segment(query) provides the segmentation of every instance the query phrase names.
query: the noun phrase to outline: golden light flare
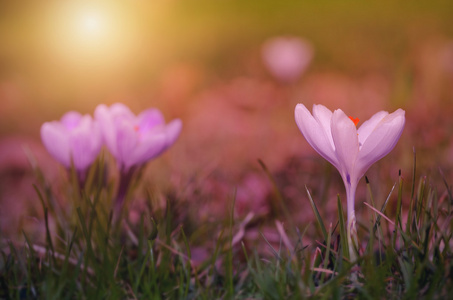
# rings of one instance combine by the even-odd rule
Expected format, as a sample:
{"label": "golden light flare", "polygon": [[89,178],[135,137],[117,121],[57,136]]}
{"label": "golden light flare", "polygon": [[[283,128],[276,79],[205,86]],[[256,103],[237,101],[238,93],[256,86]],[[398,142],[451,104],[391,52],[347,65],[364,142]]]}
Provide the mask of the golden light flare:
{"label": "golden light flare", "polygon": [[81,13],[78,20],[77,24],[79,28],[80,34],[86,36],[100,38],[105,33],[108,28],[106,28],[107,24],[105,17],[101,12],[97,11],[87,11]]}
{"label": "golden light flare", "polygon": [[141,32],[137,22],[134,18],[135,12],[132,7],[121,7],[114,3],[108,2],[76,2],[69,4],[62,4],[53,10],[52,15],[48,16],[48,49],[54,54],[55,59],[69,67],[105,67],[109,68],[123,64],[134,55]]}

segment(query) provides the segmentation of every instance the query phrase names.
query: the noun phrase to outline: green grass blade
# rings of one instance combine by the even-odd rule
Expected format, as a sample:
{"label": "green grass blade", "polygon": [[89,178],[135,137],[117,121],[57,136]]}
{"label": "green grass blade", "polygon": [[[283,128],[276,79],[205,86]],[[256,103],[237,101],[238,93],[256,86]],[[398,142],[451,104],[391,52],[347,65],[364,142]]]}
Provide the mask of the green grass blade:
{"label": "green grass blade", "polygon": [[[330,223],[329,228],[326,244],[325,256],[324,258],[323,267],[326,271],[327,269],[330,257],[331,243],[332,225],[332,223]],[[320,282],[323,283],[324,281],[325,275],[324,271],[321,276],[321,278]]]}
{"label": "green grass blade", "polygon": [[48,210],[46,206],[44,209],[44,214],[46,233],[46,238],[48,246],[50,249],[52,253],[52,256],[55,263],[55,258],[54,256],[55,252],[51,236],[49,226],[48,214]]}
{"label": "green grass blade", "polygon": [[327,241],[327,231],[325,227],[324,223],[314,202],[310,193],[306,185],[305,187],[308,197],[309,201],[315,215],[315,217],[317,221],[317,223],[322,232],[325,241],[326,239]]}
{"label": "green grass blade", "polygon": [[[401,215],[402,207],[402,198],[403,186],[403,182],[401,174],[401,170],[399,170],[398,190],[397,203],[397,205],[395,217],[395,227],[401,231],[402,231]],[[397,233],[395,232],[394,236],[393,234],[392,245],[393,249],[396,249],[396,241]]]}
{"label": "green grass blade", "polygon": [[[281,209],[285,217],[293,228],[295,227],[292,219],[292,215],[289,212],[284,200],[284,198],[279,189],[277,183],[269,170],[262,160],[258,160],[259,163],[261,167],[271,182],[273,189],[275,197],[274,201],[271,202],[272,208],[273,211],[278,213]],[[279,203],[275,203],[275,200],[278,202]],[[277,216],[280,217],[282,216]]]}
{"label": "green grass blade", "polygon": [[234,217],[234,212],[236,196],[236,189],[235,189],[230,209],[228,224],[229,229],[228,244],[228,248],[226,254],[225,264],[226,274],[226,289],[227,291],[226,298],[233,298],[234,294],[233,271],[233,251],[232,246],[233,235]]}
{"label": "green grass blade", "polygon": [[416,223],[420,226],[422,223],[423,214],[422,213],[422,208],[423,208],[425,203],[424,203],[426,199],[425,194],[426,180],[426,176],[424,176],[420,178],[416,199],[417,199],[416,212]]}
{"label": "green grass blade", "polygon": [[449,203],[453,203],[453,196],[451,186],[450,187],[441,168],[439,168],[439,171],[441,175],[442,179],[447,191],[449,198]]}
{"label": "green grass blade", "polygon": [[192,259],[190,247],[185,233],[181,225],[181,230],[180,230],[183,240],[184,245],[186,249],[188,260],[188,262],[186,272],[187,276],[189,279],[186,285],[186,287],[184,291],[184,298],[188,298],[187,297],[189,291],[190,283],[190,275],[193,270],[194,274],[195,282],[196,282],[198,286],[200,286],[200,282],[199,281],[197,272],[195,268],[193,268],[191,259]]}

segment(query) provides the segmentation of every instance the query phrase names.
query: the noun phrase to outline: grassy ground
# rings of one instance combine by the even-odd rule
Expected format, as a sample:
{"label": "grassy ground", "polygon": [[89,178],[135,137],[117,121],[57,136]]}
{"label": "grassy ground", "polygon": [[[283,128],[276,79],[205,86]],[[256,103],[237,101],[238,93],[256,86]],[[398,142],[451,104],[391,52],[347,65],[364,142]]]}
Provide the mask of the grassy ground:
{"label": "grassy ground", "polygon": [[[66,193],[75,200],[71,205],[60,206],[53,190],[37,169],[37,175],[42,180],[35,188],[44,212],[44,240],[33,242],[24,230],[24,243],[2,240],[0,263],[0,295],[2,299],[243,299],[366,299],[387,298],[391,299],[442,298],[449,296],[452,282],[452,190],[446,181],[442,190],[431,188],[426,177],[405,180],[400,176],[383,203],[376,208],[371,191],[371,183],[366,183],[370,194],[368,206],[372,207],[371,221],[359,225],[359,259],[350,262],[346,239],[345,220],[341,202],[338,197],[338,216],[334,223],[327,224],[321,217],[308,189],[308,197],[316,219],[315,223],[295,226],[276,184],[274,194],[276,202],[287,215],[274,223],[279,236],[276,242],[268,239],[265,232],[259,231],[260,237],[252,245],[245,236],[254,220],[253,214],[240,219],[234,216],[234,194],[224,219],[208,224],[194,224],[205,229],[186,229],[184,225],[175,222],[175,208],[169,196],[161,211],[149,207],[141,211],[135,224],[127,217],[127,208],[119,216],[113,215],[110,206],[113,184],[105,183],[104,164],[99,160],[92,169],[84,189],[79,189],[76,180],[68,184]],[[201,261],[191,254],[199,234],[204,235],[203,239],[209,253]],[[319,229],[307,244],[305,236],[312,226]],[[387,209],[389,202],[396,202],[396,209],[391,211]],[[150,194],[149,204],[156,202]],[[405,193],[404,185],[411,188]]]}

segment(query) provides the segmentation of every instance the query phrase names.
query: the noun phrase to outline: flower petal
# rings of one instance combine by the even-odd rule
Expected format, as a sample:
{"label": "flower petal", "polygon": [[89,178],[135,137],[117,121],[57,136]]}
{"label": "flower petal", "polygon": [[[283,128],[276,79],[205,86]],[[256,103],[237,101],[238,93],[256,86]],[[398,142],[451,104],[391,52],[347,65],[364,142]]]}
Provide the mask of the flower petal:
{"label": "flower petal", "polygon": [[363,144],[357,158],[356,166],[358,174],[362,176],[372,164],[388,154],[394,147],[398,141],[402,133],[405,123],[405,110],[399,109],[394,112],[384,117],[375,127]]}
{"label": "flower petal", "polygon": [[149,160],[159,155],[171,146],[175,142],[179,135],[182,128],[182,123],[180,119],[176,119],[164,126],[164,130],[158,130],[160,131],[153,130],[149,131],[146,135],[142,137],[138,145],[133,154],[132,160],[137,164],[144,163]]}
{"label": "flower petal", "polygon": [[132,154],[138,146],[139,139],[138,134],[135,130],[133,124],[127,120],[123,120],[116,125],[116,134],[117,154],[115,157],[120,168],[125,167],[127,171],[128,168],[138,163]]}
{"label": "flower petal", "polygon": [[82,115],[79,113],[75,111],[70,111],[66,113],[65,113],[60,120],[63,125],[68,129],[70,130],[73,129],[78,126],[82,118]]}
{"label": "flower petal", "polygon": [[180,119],[176,119],[167,124],[165,131],[166,131],[166,148],[170,147],[173,143],[174,144],[180,133],[182,129],[182,122]]}
{"label": "flower petal", "polygon": [[341,109],[338,109],[333,112],[331,124],[332,137],[335,145],[335,149],[340,166],[339,170],[345,182],[351,183],[351,180],[356,180],[360,179],[355,177],[354,170],[355,161],[359,150],[358,143],[357,130],[354,123],[351,121]]}
{"label": "flower petal", "polygon": [[149,130],[159,125],[163,125],[165,122],[164,118],[162,114],[159,110],[155,109],[149,109],[144,111],[137,116],[139,131],[144,132]]}
{"label": "flower petal", "polygon": [[361,147],[370,134],[375,128],[378,123],[385,117],[389,114],[385,111],[380,111],[375,114],[369,119],[362,124],[357,130],[359,139],[359,146]]}
{"label": "flower petal", "polygon": [[118,119],[127,119],[131,120],[135,119],[135,116],[127,106],[121,103],[114,103],[116,104],[112,104],[109,109],[111,115],[115,120]]}
{"label": "flower petal", "polygon": [[[328,133],[323,127],[311,114],[303,104],[297,104],[295,110],[295,120],[298,127],[304,136],[307,141],[321,156],[327,160],[336,167],[338,168],[338,161],[334,151],[334,148],[329,140]],[[320,117],[320,114],[317,115]]]}
{"label": "flower petal", "polygon": [[133,166],[144,163],[148,160],[158,155],[171,145],[176,139],[181,129],[180,119],[165,126],[164,118],[160,111],[156,109],[150,109],[146,110],[135,117],[128,107],[120,103],[116,103],[109,108],[104,105],[100,105],[96,108],[95,115],[96,119],[100,125],[105,143],[114,157],[116,158],[118,165],[122,172],[126,172]]}
{"label": "flower petal", "polygon": [[61,123],[53,121],[55,122],[48,122],[44,123],[41,127],[41,138],[43,143],[45,147],[48,151],[54,158],[65,166],[70,168],[70,153],[69,136],[66,129],[62,125]]}
{"label": "flower petal", "polygon": [[84,115],[77,127],[71,132],[71,153],[75,168],[78,170],[84,170],[90,166],[96,158],[100,151],[102,145],[100,131],[97,124],[95,124],[90,116]]}
{"label": "flower petal", "polygon": [[113,156],[116,157],[118,156],[118,147],[116,133],[116,126],[112,115],[108,107],[103,104],[101,104],[96,107],[94,114],[96,120],[99,125],[102,134],[103,140],[105,144]]}
{"label": "flower petal", "polygon": [[331,143],[333,149],[335,149],[334,143],[332,138],[331,129],[331,123],[332,113],[329,109],[322,105],[313,105],[313,117],[315,118],[325,131],[330,143]]}
{"label": "flower petal", "polygon": [[130,154],[125,160],[125,167],[128,168],[134,165],[142,164],[155,157],[162,153],[166,147],[166,136],[164,132],[159,132],[161,133],[150,134],[143,138],[136,146]]}

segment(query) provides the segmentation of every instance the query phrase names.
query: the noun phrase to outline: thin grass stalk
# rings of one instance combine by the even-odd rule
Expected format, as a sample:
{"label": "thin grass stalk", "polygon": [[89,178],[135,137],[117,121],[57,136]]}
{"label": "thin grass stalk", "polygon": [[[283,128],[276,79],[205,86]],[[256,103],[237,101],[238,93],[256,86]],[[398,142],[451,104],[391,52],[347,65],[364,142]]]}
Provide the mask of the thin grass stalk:
{"label": "thin grass stalk", "polygon": [[24,231],[22,231],[25,239],[28,246],[28,251],[30,252],[29,257],[26,262],[26,266],[27,282],[27,297],[31,293],[33,293],[32,298],[34,298],[38,295],[36,295],[36,290],[35,290],[32,278],[33,277],[32,270],[32,264],[34,260],[35,257],[37,257],[32,244],[30,240]]}
{"label": "thin grass stalk", "polygon": [[[382,229],[379,222],[380,218],[378,220],[378,216],[376,212],[374,212],[374,218],[376,227],[377,225],[378,239],[378,244],[379,256],[381,259],[382,255],[382,242],[383,234]],[[365,179],[367,188],[370,198],[371,204],[373,208],[376,207],[375,202],[374,204],[374,199],[369,180],[367,176],[365,176]],[[373,238],[374,238],[375,232],[372,233]]]}
{"label": "thin grass stalk", "polygon": [[[327,270],[328,265],[330,257],[331,242],[332,228],[332,223],[330,223],[329,226],[328,236],[327,238],[325,255],[323,265],[323,269],[326,270]],[[324,282],[325,274],[326,273],[322,272],[320,282],[322,283]]]}
{"label": "thin grass stalk", "polygon": [[77,227],[75,227],[67,247],[65,254],[65,258],[63,262],[62,269],[62,274],[66,274],[69,264],[69,260],[71,252],[73,247],[77,232]]}
{"label": "thin grass stalk", "polygon": [[423,222],[423,218],[422,209],[424,206],[426,199],[425,194],[426,180],[426,176],[424,176],[420,178],[419,182],[417,195],[416,200],[417,198],[416,215],[416,219],[418,226],[418,228],[420,228]]}
{"label": "thin grass stalk", "polygon": [[441,168],[439,168],[439,171],[441,175],[443,182],[446,188],[447,193],[449,198],[448,205],[448,213],[450,216],[451,210],[451,205],[453,202],[453,195],[451,186],[449,185]]}
{"label": "thin grass stalk", "polygon": [[402,231],[401,213],[402,209],[402,198],[403,186],[403,182],[401,174],[401,170],[399,170],[398,191],[397,201],[397,205],[395,217],[395,232],[393,236],[392,243],[393,250],[394,249],[396,249],[396,245],[397,231]]}
{"label": "thin grass stalk", "polygon": [[[413,147],[413,166],[412,177],[411,194],[407,219],[406,224],[406,234],[409,235],[410,233],[411,228],[412,224],[412,216],[415,204],[415,197],[414,199],[415,194],[416,166],[416,154],[415,147]],[[408,247],[407,243],[405,246]]]}
{"label": "thin grass stalk", "polygon": [[83,274],[83,278],[86,278],[87,273],[89,264],[90,261],[94,262],[95,260],[95,256],[94,251],[92,247],[91,234],[88,230],[85,223],[81,209],[78,206],[77,210],[77,214],[79,219],[79,223],[82,229],[83,237],[84,235],[85,239],[87,251],[85,255],[85,261],[84,266],[85,266]]}
{"label": "thin grass stalk", "polygon": [[228,225],[229,232],[228,239],[228,245],[225,262],[226,266],[226,284],[227,282],[226,291],[226,298],[233,298],[234,294],[233,271],[233,238],[234,216],[234,211],[236,198],[236,194],[237,190],[235,189],[231,205],[229,212]]}
{"label": "thin grass stalk", "polygon": [[[137,295],[139,291],[138,289],[143,277],[145,269],[147,265],[146,261],[147,262],[150,259],[151,251],[146,251],[145,257],[144,258],[144,262],[141,267],[135,280],[135,282],[133,285],[133,290]],[[152,248],[152,245],[151,246]]]}
{"label": "thin grass stalk", "polygon": [[322,232],[324,240],[327,240],[327,231],[324,224],[322,219],[317,208],[307,187],[306,185],[305,187],[308,197],[310,204],[315,215],[316,221],[317,219],[317,223]]}
{"label": "thin grass stalk", "polygon": [[221,243],[225,229],[223,228],[220,232],[218,237],[213,255],[211,261],[211,266],[208,273],[208,280],[211,279],[210,283],[209,281],[207,285],[211,285],[214,281],[212,277],[214,276],[215,268],[215,264],[217,260],[221,247]]}
{"label": "thin grass stalk", "polygon": [[188,260],[187,258],[188,264],[187,262],[188,269],[186,273],[187,281],[186,287],[184,293],[184,298],[187,298],[187,296],[189,292],[190,282],[190,278],[193,271],[194,275],[195,281],[196,282],[198,286],[199,282],[197,271],[196,269],[192,264],[192,259],[190,247],[187,238],[183,229],[181,225],[181,230],[180,230],[183,240],[184,245],[186,249],[187,255]]}
{"label": "thin grass stalk", "polygon": [[[278,203],[275,203],[275,201],[272,201],[271,204],[274,212],[278,212],[280,208],[281,209],[283,213],[285,218],[289,223],[291,228],[295,228],[296,227],[292,218],[292,216],[289,212],[284,200],[284,198],[279,189],[277,183],[274,178],[273,176],[263,161],[259,159],[258,162],[263,170],[264,171],[271,182],[273,189],[274,194],[276,199]],[[278,216],[281,217],[283,216]]]}

